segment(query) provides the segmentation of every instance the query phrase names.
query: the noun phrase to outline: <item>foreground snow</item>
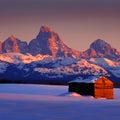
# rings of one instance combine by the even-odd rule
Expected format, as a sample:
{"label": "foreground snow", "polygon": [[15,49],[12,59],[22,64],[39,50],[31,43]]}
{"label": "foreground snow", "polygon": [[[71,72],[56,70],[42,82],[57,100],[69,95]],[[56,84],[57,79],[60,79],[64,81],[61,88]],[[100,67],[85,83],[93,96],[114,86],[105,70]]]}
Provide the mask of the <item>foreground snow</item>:
{"label": "foreground snow", "polygon": [[120,106],[120,89],[114,89],[115,97],[116,98],[112,100],[102,99],[94,99],[93,97],[89,96],[82,96],[78,94],[74,93],[68,93],[68,87],[66,86],[59,86],[39,85],[25,85],[5,84],[0,84],[0,120],[7,120],[11,119],[16,120],[63,120],[75,120],[73,119],[79,120],[77,119],[84,120],[119,120],[120,118],[119,110]]}

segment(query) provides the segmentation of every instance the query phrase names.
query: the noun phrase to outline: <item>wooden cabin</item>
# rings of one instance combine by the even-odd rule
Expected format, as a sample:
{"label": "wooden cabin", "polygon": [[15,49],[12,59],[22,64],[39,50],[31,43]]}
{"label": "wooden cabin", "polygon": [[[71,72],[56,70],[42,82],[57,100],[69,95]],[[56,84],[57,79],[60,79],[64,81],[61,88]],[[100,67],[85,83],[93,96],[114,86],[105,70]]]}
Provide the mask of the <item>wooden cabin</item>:
{"label": "wooden cabin", "polygon": [[114,98],[113,91],[113,86],[114,86],[112,81],[111,81],[105,77],[103,76],[99,76],[101,77],[91,77],[87,79],[84,79],[84,80],[80,78],[77,79],[69,82],[69,92],[76,92],[82,95],[90,95],[96,98],[103,98],[112,99]]}

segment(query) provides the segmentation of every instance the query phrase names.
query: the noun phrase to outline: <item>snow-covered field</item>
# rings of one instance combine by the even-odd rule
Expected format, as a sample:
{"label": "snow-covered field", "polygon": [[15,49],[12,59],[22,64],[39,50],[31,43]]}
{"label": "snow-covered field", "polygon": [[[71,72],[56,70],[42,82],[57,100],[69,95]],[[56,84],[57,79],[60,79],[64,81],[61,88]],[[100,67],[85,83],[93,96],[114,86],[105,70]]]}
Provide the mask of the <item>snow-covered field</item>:
{"label": "snow-covered field", "polygon": [[0,120],[120,120],[120,89],[114,89],[114,97],[116,97],[112,100],[102,99],[94,99],[93,97],[89,96],[82,96],[75,93],[68,93],[68,87],[66,86],[59,86],[39,85],[35,85],[7,84],[0,84]]}

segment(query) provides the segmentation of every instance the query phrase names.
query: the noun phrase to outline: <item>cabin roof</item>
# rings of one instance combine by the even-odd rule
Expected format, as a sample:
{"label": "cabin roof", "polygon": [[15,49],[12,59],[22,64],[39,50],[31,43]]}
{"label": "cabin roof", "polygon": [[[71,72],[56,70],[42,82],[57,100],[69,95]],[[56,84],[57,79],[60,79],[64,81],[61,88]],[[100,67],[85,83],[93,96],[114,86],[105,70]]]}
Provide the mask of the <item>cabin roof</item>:
{"label": "cabin roof", "polygon": [[82,79],[81,77],[79,77],[76,79],[69,82],[70,83],[94,83],[103,76],[93,76],[86,79]]}

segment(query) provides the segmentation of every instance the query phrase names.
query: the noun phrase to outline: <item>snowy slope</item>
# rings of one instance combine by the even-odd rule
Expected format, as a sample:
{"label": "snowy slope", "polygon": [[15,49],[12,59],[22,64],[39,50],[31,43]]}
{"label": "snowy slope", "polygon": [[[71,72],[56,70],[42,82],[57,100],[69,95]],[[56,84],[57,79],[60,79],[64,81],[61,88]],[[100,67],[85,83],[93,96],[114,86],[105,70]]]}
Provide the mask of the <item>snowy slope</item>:
{"label": "snowy slope", "polygon": [[68,81],[73,80],[75,77],[80,76],[84,76],[103,75],[108,76],[108,74],[106,70],[99,66],[88,62],[84,59],[79,60],[68,57],[69,58],[53,58],[50,56],[44,55],[40,55],[34,56],[27,54],[29,55],[25,55],[18,53],[5,53],[7,54],[0,55],[0,58],[3,62],[3,60],[5,61],[1,64],[5,63],[6,65],[6,67],[1,65],[1,75],[2,79],[6,80],[7,83],[9,79],[9,82],[13,81],[19,83],[17,82],[32,83],[46,83],[53,82],[53,84],[67,84]]}
{"label": "snowy slope", "polygon": [[52,76],[47,76],[50,77],[57,77],[55,76],[59,77],[62,77],[62,75],[80,75],[78,74],[87,75],[106,75],[107,73],[103,68],[93,64],[88,63],[86,60],[82,59],[78,61],[78,62],[70,64],[71,65],[66,65],[64,64],[60,66],[61,65],[54,63],[56,64],[51,64],[53,65],[49,68],[36,67],[34,70],[34,71],[48,75],[46,74],[55,74]]}
{"label": "snowy slope", "polygon": [[7,70],[8,64],[0,61],[0,73],[3,73]]}
{"label": "snowy slope", "polygon": [[43,55],[39,54],[35,56],[33,56],[30,54],[26,54],[26,55],[19,53],[5,53],[0,55],[0,60],[3,61],[10,63],[18,64],[19,63],[30,63],[35,61],[39,61],[45,59],[46,58],[50,58],[50,56],[48,55]]}
{"label": "snowy slope", "polygon": [[89,96],[84,96],[78,95],[74,93],[68,93],[68,87],[66,86],[55,86],[35,85],[22,85],[8,84],[10,85],[5,84],[1,84],[0,87],[0,119],[3,120],[8,120],[12,119],[17,120],[64,120],[92,120],[119,120],[120,118],[119,110],[120,106],[120,89],[114,89],[115,95],[115,99],[111,100],[103,99],[94,99],[93,97]]}
{"label": "snowy slope", "polygon": [[[12,80],[18,79],[23,80],[23,81],[27,79],[28,81],[31,80],[34,82],[33,80],[48,79],[49,81],[49,77],[51,79],[57,80],[58,77],[58,79],[67,80],[66,82],[75,78],[76,75],[76,77],[80,76],[84,76],[101,75],[110,76],[111,74],[118,78],[120,78],[120,62],[116,62],[108,59],[106,58],[90,58],[89,60],[81,59],[74,59],[70,57],[63,58],[63,57],[54,58],[48,55],[43,55],[39,54],[35,56],[28,54],[25,55],[20,53],[6,53],[0,55],[0,60],[2,61],[0,67],[0,72],[2,76],[3,79],[7,79]],[[74,76],[73,78],[69,76]],[[7,77],[6,75],[7,73]]]}
{"label": "snowy slope", "polygon": [[89,61],[100,66],[104,68],[115,76],[119,78],[120,78],[120,62],[116,62],[108,59],[109,58],[90,58],[90,60]]}
{"label": "snowy slope", "polygon": [[107,67],[115,67],[120,66],[120,62],[116,62],[111,60],[107,58],[90,58],[89,61],[96,64],[100,65],[104,67],[104,66]]}

